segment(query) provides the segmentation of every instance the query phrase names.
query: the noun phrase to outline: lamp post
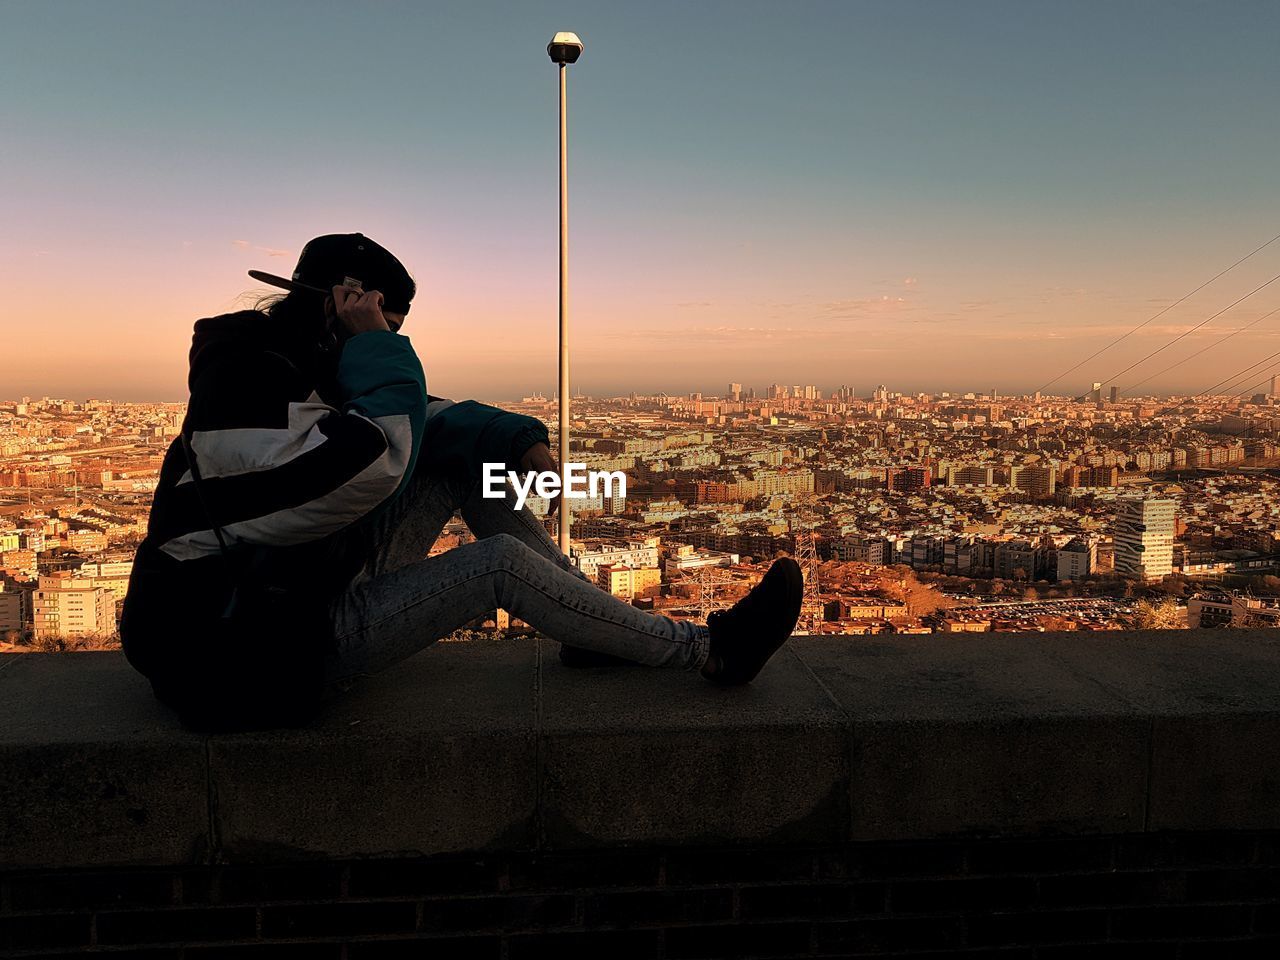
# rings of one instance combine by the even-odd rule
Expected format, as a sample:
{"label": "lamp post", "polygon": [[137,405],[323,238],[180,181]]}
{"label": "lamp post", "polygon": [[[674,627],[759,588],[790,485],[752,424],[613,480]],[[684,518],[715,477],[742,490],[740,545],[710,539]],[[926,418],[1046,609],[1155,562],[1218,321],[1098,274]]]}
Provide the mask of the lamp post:
{"label": "lamp post", "polygon": [[577,61],[584,47],[576,34],[569,32],[556,32],[546,49],[552,61],[558,65],[559,83],[559,192],[560,199],[559,224],[560,249],[559,254],[559,455],[561,474],[561,489],[558,546],[567,557],[570,553],[570,513],[569,500],[565,493],[567,464],[569,460],[569,424],[570,420],[568,340],[567,332],[568,296],[568,217],[567,194],[566,79],[566,66]]}

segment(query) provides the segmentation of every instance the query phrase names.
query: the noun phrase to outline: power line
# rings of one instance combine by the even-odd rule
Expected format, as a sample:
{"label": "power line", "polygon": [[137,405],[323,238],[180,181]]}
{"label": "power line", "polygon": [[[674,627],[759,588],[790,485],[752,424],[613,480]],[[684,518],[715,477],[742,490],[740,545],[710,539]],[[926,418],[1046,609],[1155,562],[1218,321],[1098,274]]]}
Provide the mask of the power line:
{"label": "power line", "polygon": [[1268,246],[1280,239],[1280,234],[1277,235],[1264,243],[1176,301],[1122,335],[1088,357],[1049,381],[1040,388],[1040,392],[1091,361],[1163,315],[1252,257]]}
{"label": "power line", "polygon": [[1162,346],[1154,350],[1114,375],[1101,382],[1112,382],[1180,341],[1266,287],[1280,279],[1279,273],[1267,281],[1255,288],[1226,307],[1197,324]]}
{"label": "power line", "polygon": [[1234,330],[1225,337],[1210,344],[1200,350],[1177,362],[1124,388],[1125,393],[1163,375],[1183,364],[1224,343],[1240,333],[1252,327],[1280,311],[1279,306],[1247,324]]}
{"label": "power line", "polygon": [[1241,391],[1235,395],[1235,399],[1238,399],[1250,393],[1269,382],[1273,374],[1269,372],[1267,377],[1255,384]]}
{"label": "power line", "polygon": [[1219,388],[1249,375],[1258,368],[1280,357],[1280,350],[1265,358],[1249,365],[1192,397],[1192,401],[1211,394]]}

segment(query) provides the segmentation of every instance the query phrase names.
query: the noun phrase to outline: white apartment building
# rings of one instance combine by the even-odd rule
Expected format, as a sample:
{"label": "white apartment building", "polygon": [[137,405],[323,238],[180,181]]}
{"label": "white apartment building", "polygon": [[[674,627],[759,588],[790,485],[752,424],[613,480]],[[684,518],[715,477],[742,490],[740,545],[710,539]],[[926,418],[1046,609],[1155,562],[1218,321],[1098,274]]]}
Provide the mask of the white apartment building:
{"label": "white apartment building", "polygon": [[37,590],[33,593],[32,606],[34,632],[37,639],[50,636],[70,637],[113,633],[116,627],[114,598],[108,588],[97,586],[93,578],[83,579],[64,576],[39,577]]}
{"label": "white apartment building", "polygon": [[679,545],[664,562],[663,569],[668,577],[677,576],[685,572],[705,567],[731,566],[739,563],[740,555],[736,553],[709,549],[699,550],[690,545]]}
{"label": "white apartment building", "polygon": [[659,564],[659,554],[660,538],[651,537],[640,540],[632,540],[622,544],[600,544],[589,549],[583,549],[572,555],[578,569],[595,581],[600,566],[606,564],[622,565],[637,568],[657,568]]}
{"label": "white apartment building", "polygon": [[1134,498],[1119,501],[1114,529],[1115,553],[1114,565],[1117,573],[1147,580],[1161,579],[1173,572],[1173,547],[1176,517],[1174,501],[1168,500]]}

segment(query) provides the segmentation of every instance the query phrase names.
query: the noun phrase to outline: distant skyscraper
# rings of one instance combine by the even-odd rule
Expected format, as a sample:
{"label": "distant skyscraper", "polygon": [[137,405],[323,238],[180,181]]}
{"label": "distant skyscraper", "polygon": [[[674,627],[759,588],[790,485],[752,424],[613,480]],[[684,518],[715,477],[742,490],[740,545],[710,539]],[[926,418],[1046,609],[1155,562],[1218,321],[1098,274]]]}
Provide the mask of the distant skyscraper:
{"label": "distant skyscraper", "polygon": [[1102,384],[1099,382],[1093,382],[1090,397],[1093,402],[1101,402],[1102,398]]}
{"label": "distant skyscraper", "polygon": [[1274,375],[1274,373],[1270,379],[1269,397],[1275,397],[1280,396],[1280,375]]}
{"label": "distant skyscraper", "polygon": [[730,400],[737,401],[741,400],[742,394],[742,384],[738,383],[730,383],[729,388]]}
{"label": "distant skyscraper", "polygon": [[1174,501],[1166,500],[1133,498],[1119,501],[1114,531],[1115,553],[1115,568],[1118,573],[1147,580],[1160,579],[1172,573],[1173,544],[1176,520]]}
{"label": "distant skyscraper", "polygon": [[1110,388],[1109,400],[1111,404],[1117,404],[1119,397],[1119,387],[1113,384]]}

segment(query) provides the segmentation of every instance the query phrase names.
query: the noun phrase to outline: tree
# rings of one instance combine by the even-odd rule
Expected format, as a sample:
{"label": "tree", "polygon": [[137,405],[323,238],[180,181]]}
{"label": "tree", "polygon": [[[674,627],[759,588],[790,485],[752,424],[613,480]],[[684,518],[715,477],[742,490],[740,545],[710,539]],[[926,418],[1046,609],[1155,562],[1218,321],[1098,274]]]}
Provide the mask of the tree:
{"label": "tree", "polygon": [[1248,613],[1234,621],[1230,624],[1234,627],[1248,629],[1273,629],[1277,626],[1275,621],[1255,613]]}
{"label": "tree", "polygon": [[1167,597],[1156,601],[1144,600],[1136,605],[1132,618],[1132,624],[1134,628],[1143,630],[1184,629],[1188,627],[1185,611],[1178,606],[1175,598]]}

